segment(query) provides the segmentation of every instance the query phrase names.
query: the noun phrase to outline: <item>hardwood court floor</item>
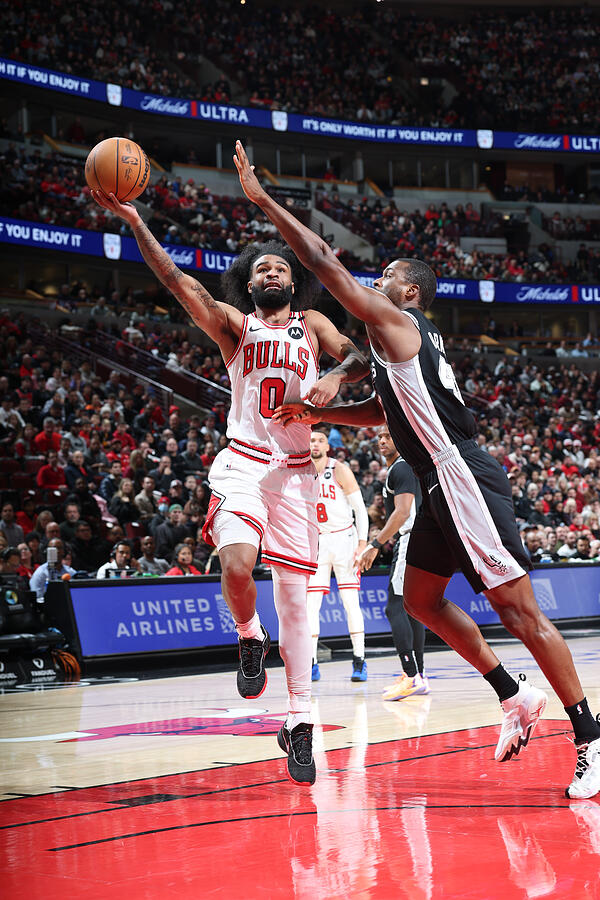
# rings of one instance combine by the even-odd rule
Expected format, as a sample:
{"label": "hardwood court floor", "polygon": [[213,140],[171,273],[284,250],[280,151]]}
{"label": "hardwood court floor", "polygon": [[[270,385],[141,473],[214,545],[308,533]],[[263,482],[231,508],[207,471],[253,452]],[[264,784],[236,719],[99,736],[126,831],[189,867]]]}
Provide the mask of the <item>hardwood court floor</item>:
{"label": "hardwood court floor", "polygon": [[[259,700],[246,703],[236,696],[234,675],[228,672],[106,684],[82,684],[34,692],[18,691],[0,696],[0,833],[1,897],[13,900],[26,890],[33,896],[103,898],[231,898],[243,896],[305,900],[348,898],[503,898],[600,898],[600,800],[569,801],[563,796],[575,764],[564,711],[553,695],[530,746],[515,760],[501,765],[492,761],[501,711],[488,686],[450,650],[426,655],[432,694],[385,704],[380,691],[398,669],[395,656],[371,657],[367,684],[351,684],[348,660],[321,665],[322,680],[314,686],[315,743],[318,777],[313,789],[290,784],[274,736],[286,712],[283,669],[270,668],[268,689]],[[569,640],[592,709],[599,710],[600,638],[593,636]],[[525,672],[540,687],[546,684],[527,651],[514,643],[496,649],[511,672]]]}

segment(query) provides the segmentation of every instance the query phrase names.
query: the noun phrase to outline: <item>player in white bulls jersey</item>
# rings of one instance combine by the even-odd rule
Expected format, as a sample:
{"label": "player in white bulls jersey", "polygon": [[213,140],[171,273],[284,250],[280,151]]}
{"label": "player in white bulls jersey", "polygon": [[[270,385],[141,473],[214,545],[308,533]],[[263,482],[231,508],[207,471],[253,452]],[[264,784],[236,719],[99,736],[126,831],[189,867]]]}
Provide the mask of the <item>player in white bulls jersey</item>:
{"label": "player in white bulls jersey", "polygon": [[[222,278],[228,302],[217,302],[197,280],[179,270],[142,221],[134,206],[94,191],[95,200],[130,224],[146,263],[182,305],[196,325],[218,344],[232,382],[232,401],[227,433],[231,444],[217,456],[210,472],[212,495],[205,527],[206,538],[216,544],[222,569],[222,591],[239,633],[240,663],[237,680],[239,693],[248,699],[260,696],[266,684],[264,661],[270,641],[256,611],[256,586],[252,576],[259,546],[272,568],[274,601],[279,619],[279,649],[285,665],[288,693],[288,716],[277,741],[288,756],[288,776],[298,783],[311,784],[315,780],[310,713],[312,647],[306,607],[307,577],[316,570],[318,534],[315,507],[319,485],[309,454],[310,426],[302,424],[290,431],[272,418],[279,403],[307,397],[316,406],[326,405],[337,393],[342,382],[361,380],[369,370],[365,357],[323,314],[307,308],[320,289],[317,281],[304,269],[287,246],[276,241],[248,246]],[[324,351],[342,363],[317,382],[319,356]]]}
{"label": "player in white bulls jersey", "polygon": [[338,589],[346,612],[353,651],[353,662],[352,681],[367,681],[367,667],[364,657],[365,649],[364,620],[359,601],[360,580],[357,563],[358,556],[366,547],[369,523],[367,511],[358,484],[349,466],[328,456],[329,445],[326,434],[313,430],[310,442],[311,457],[319,475],[319,496],[316,508],[319,534],[318,570],[311,576],[308,587],[308,610],[313,642],[313,656],[312,681],[320,680],[320,672],[317,661],[317,647],[320,628],[319,616],[323,595],[329,592],[332,566],[335,573]]}

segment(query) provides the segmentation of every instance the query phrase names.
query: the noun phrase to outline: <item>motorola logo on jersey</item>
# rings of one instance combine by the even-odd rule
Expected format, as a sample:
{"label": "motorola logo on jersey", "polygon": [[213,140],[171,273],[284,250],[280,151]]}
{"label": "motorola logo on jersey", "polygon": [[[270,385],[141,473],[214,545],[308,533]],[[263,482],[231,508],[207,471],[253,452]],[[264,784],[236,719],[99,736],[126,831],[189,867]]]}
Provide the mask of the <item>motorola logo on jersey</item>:
{"label": "motorola logo on jersey", "polygon": [[291,338],[295,339],[299,339],[303,337],[304,333],[302,328],[298,326],[291,326],[288,330],[288,334]]}
{"label": "motorola logo on jersey", "polygon": [[287,341],[273,340],[260,341],[243,347],[243,368],[242,372],[243,378],[254,370],[267,369],[285,369],[295,372],[301,380],[305,378],[308,367],[309,357],[309,350],[303,346],[297,347]]}

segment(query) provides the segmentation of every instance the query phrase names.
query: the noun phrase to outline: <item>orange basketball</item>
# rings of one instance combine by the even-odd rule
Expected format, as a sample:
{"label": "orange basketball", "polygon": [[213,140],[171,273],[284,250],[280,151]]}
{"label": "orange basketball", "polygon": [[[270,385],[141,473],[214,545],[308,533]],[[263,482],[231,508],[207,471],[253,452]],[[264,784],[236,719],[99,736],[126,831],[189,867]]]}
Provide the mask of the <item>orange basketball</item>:
{"label": "orange basketball", "polygon": [[99,143],[90,151],[85,164],[85,175],[88,186],[93,190],[102,190],[105,194],[114,193],[119,201],[129,201],[138,197],[147,186],[150,174],[150,165],[147,156],[138,144],[128,138],[114,137],[106,139]]}

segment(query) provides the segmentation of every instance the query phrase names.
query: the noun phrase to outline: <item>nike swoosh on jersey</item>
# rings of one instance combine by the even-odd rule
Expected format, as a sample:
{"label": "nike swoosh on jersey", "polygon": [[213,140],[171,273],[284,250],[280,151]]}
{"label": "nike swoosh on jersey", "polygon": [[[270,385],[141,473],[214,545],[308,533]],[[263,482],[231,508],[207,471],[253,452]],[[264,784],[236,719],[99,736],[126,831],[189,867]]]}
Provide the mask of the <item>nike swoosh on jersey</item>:
{"label": "nike swoosh on jersey", "polygon": [[255,332],[261,330],[261,328],[259,327],[251,327],[247,330],[250,332]]}
{"label": "nike swoosh on jersey", "polygon": [[432,491],[440,485],[437,483],[432,486],[432,487],[428,489],[428,493],[431,494]]}

